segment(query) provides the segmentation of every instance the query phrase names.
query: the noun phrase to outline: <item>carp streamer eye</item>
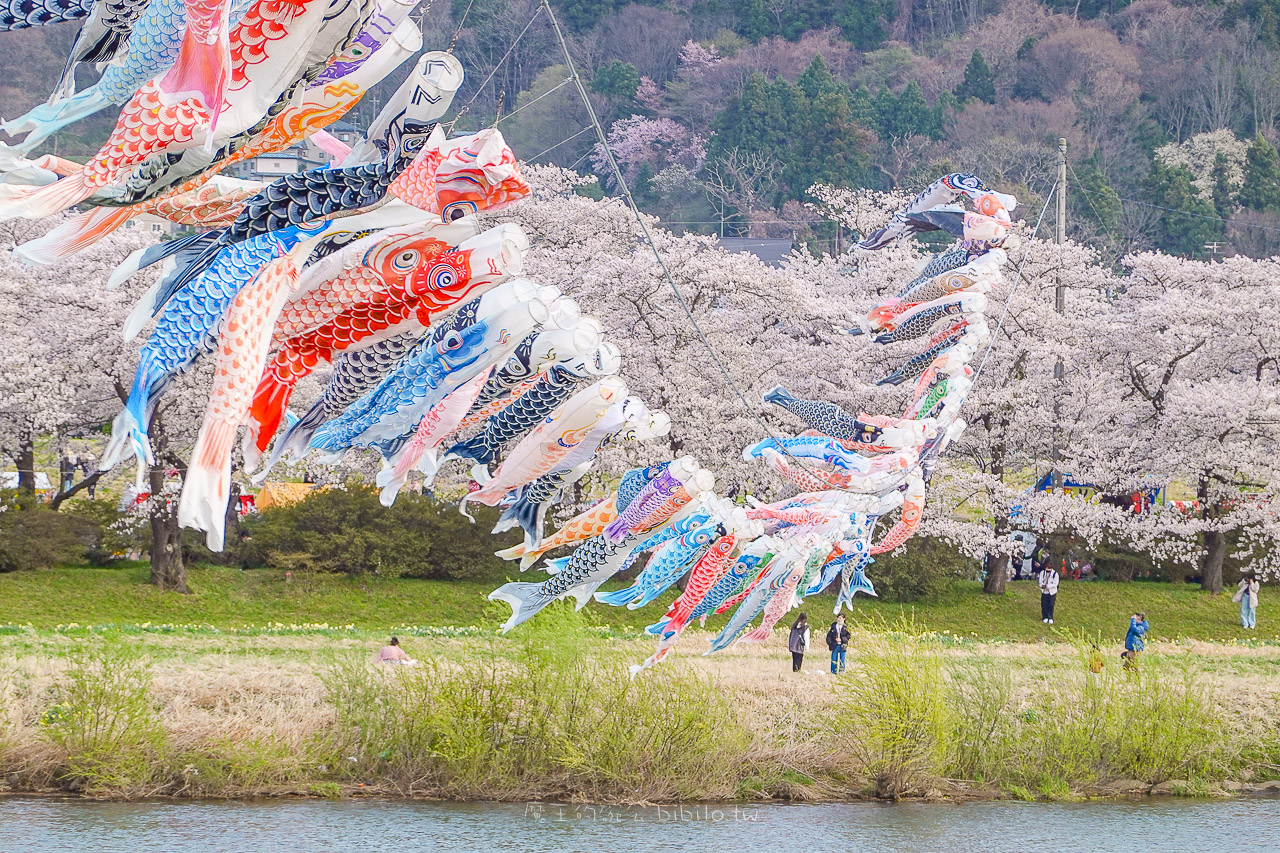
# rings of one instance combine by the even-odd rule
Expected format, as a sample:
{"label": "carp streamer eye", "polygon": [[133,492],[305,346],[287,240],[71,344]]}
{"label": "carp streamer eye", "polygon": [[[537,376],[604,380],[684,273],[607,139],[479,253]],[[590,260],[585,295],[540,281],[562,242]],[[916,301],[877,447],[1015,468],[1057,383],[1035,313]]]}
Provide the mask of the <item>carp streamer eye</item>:
{"label": "carp streamer eye", "polygon": [[458,277],[454,268],[447,263],[442,262],[433,266],[426,274],[426,284],[429,290],[436,290],[449,287],[457,282]]}
{"label": "carp streamer eye", "polygon": [[463,338],[460,332],[453,330],[449,330],[438,343],[436,347],[438,353],[443,354],[460,348],[463,344]]}
{"label": "carp streamer eye", "polygon": [[419,257],[419,253],[415,250],[406,250],[393,257],[392,262],[393,268],[401,272],[410,272],[416,267]]}
{"label": "carp streamer eye", "polygon": [[474,201],[457,201],[446,205],[442,211],[442,220],[447,223],[455,221],[467,215],[477,212],[478,206]]}

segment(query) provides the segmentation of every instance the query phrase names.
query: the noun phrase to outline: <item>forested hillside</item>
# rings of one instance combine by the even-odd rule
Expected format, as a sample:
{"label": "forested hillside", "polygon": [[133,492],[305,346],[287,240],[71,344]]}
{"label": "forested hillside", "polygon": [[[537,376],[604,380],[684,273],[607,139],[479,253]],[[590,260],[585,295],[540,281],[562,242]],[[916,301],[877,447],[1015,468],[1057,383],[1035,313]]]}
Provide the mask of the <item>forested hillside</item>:
{"label": "forested hillside", "polygon": [[[1069,233],[1114,258],[1149,247],[1201,258],[1214,251],[1267,257],[1280,248],[1280,165],[1274,145],[1280,113],[1280,0],[1175,3],[1170,0],[672,0],[634,3],[617,0],[553,0],[553,5],[639,203],[675,229],[757,236],[800,236],[828,246],[836,236],[806,204],[812,184],[914,189],[947,170],[971,170],[1025,200],[1020,215],[1034,216],[1054,180],[1057,138],[1067,138],[1071,163]],[[420,15],[428,47],[453,47],[469,73],[458,130],[490,123],[496,118],[520,157],[605,174],[603,160],[540,0],[439,0]],[[75,25],[3,34],[5,78],[0,84],[0,111],[7,119],[34,105],[60,64]],[[106,131],[101,116],[57,136],[60,154],[82,153]],[[379,100],[376,90],[357,111],[371,114]]]}

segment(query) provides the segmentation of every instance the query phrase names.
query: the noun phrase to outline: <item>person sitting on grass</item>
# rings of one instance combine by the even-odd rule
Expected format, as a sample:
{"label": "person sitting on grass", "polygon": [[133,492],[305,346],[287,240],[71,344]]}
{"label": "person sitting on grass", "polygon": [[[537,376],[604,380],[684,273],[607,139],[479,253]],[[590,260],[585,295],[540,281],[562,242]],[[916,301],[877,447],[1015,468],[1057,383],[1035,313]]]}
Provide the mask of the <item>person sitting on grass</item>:
{"label": "person sitting on grass", "polygon": [[405,651],[401,648],[397,637],[392,636],[388,645],[382,647],[379,651],[376,659],[376,663],[385,663],[392,666],[401,665],[416,665],[417,661],[409,657]]}
{"label": "person sitting on grass", "polygon": [[1138,612],[1132,615],[1125,642],[1126,651],[1121,655],[1127,669],[1138,669],[1137,662],[1139,657],[1144,650],[1145,646],[1144,638],[1150,627],[1144,613]]}

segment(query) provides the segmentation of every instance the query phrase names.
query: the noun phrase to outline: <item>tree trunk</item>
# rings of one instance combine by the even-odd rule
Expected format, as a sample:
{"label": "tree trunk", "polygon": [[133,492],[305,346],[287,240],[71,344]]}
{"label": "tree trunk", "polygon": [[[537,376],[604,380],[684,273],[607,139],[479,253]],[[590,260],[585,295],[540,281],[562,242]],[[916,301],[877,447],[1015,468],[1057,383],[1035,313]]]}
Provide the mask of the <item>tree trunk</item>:
{"label": "tree trunk", "polygon": [[1222,592],[1223,588],[1222,570],[1227,544],[1225,533],[1219,530],[1209,530],[1204,532],[1203,537],[1205,550],[1200,559],[1200,567],[1202,578],[1202,590],[1217,594]]}
{"label": "tree trunk", "polygon": [[1007,564],[1008,556],[995,553],[987,553],[984,560],[984,569],[986,574],[983,589],[984,594],[995,595],[1004,595],[1007,581]]}
{"label": "tree trunk", "polygon": [[[1008,551],[987,552],[984,559],[985,576],[983,590],[984,594],[993,595],[1003,595],[1006,590]],[[1008,542],[1009,528],[1008,508],[1000,506],[997,501],[997,510],[993,528],[994,536],[1002,543]],[[1004,446],[1001,441],[992,445],[991,473],[1002,482],[1004,470],[1003,458]],[[1000,422],[1001,431],[1007,426],[1007,419]]]}
{"label": "tree trunk", "polygon": [[[1202,541],[1204,549],[1199,562],[1202,590],[1215,594],[1223,592],[1222,569],[1227,545],[1225,535],[1221,530],[1211,529],[1203,532]],[[1219,501],[1209,501],[1210,481],[1207,474],[1199,479],[1197,494],[1203,518],[1207,520],[1217,519],[1224,509]]]}
{"label": "tree trunk", "polygon": [[222,553],[226,553],[239,543],[240,533],[239,499],[241,492],[239,484],[232,482],[226,511],[224,517],[224,541]]}
{"label": "tree trunk", "polygon": [[150,581],[162,590],[189,594],[183,561],[181,529],[177,519],[177,497],[170,500],[163,494],[165,477],[164,433],[158,415],[152,417],[150,431],[156,462],[147,473],[151,497],[149,501],[149,519],[152,536]]}
{"label": "tree trunk", "polygon": [[34,439],[27,437],[22,440],[17,459],[18,487],[20,491],[34,493],[36,488],[35,477],[35,460]]}

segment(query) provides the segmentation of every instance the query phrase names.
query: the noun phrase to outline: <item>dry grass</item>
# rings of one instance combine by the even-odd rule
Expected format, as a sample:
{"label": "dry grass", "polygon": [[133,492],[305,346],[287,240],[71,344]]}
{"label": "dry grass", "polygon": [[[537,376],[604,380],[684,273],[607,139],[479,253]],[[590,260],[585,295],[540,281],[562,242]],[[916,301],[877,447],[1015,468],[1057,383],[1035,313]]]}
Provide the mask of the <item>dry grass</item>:
{"label": "dry grass", "polygon": [[[831,678],[821,646],[794,675],[781,633],[770,642],[704,658],[697,654],[711,635],[686,635],[677,656],[628,687],[625,664],[648,656],[648,641],[608,638],[569,626],[560,632],[521,638],[406,639],[408,652],[432,665],[419,670],[388,671],[366,665],[381,640],[372,636],[146,636],[117,639],[34,631],[0,638],[0,780],[11,790],[80,790],[101,795],[242,796],[363,790],[408,795],[524,799],[536,796],[619,801],[779,797],[814,801],[871,794],[956,795],[997,788],[1019,795],[1064,796],[1098,789],[1128,766],[1096,755],[1077,778],[1030,778],[1024,761],[972,768],[960,742],[972,741],[985,712],[999,729],[977,734],[1000,741],[1010,754],[1055,746],[1030,739],[1036,714],[1072,715],[1067,698],[1087,684],[1082,647],[1071,642],[1022,645],[856,633],[845,678]],[[1185,713],[1219,744],[1164,761],[1144,782],[1193,777],[1202,791],[1221,781],[1273,775],[1280,749],[1274,721],[1280,708],[1280,648],[1197,643],[1157,645],[1136,688],[1119,673],[1114,653],[1105,654],[1115,694],[1100,706],[1118,714],[1150,692],[1189,697]],[[70,677],[88,648],[115,642],[144,660],[164,741],[148,754],[153,765],[135,784],[68,773],[73,756],[50,735],[49,710],[64,701]],[[894,737],[855,712],[870,701],[894,702],[886,678],[908,693],[923,686],[952,704],[934,723],[948,727],[936,754],[887,790],[875,778]],[[920,655],[935,663],[943,682],[931,686],[910,681],[928,676]],[[1007,694],[992,693],[988,675],[1007,683]]]}

